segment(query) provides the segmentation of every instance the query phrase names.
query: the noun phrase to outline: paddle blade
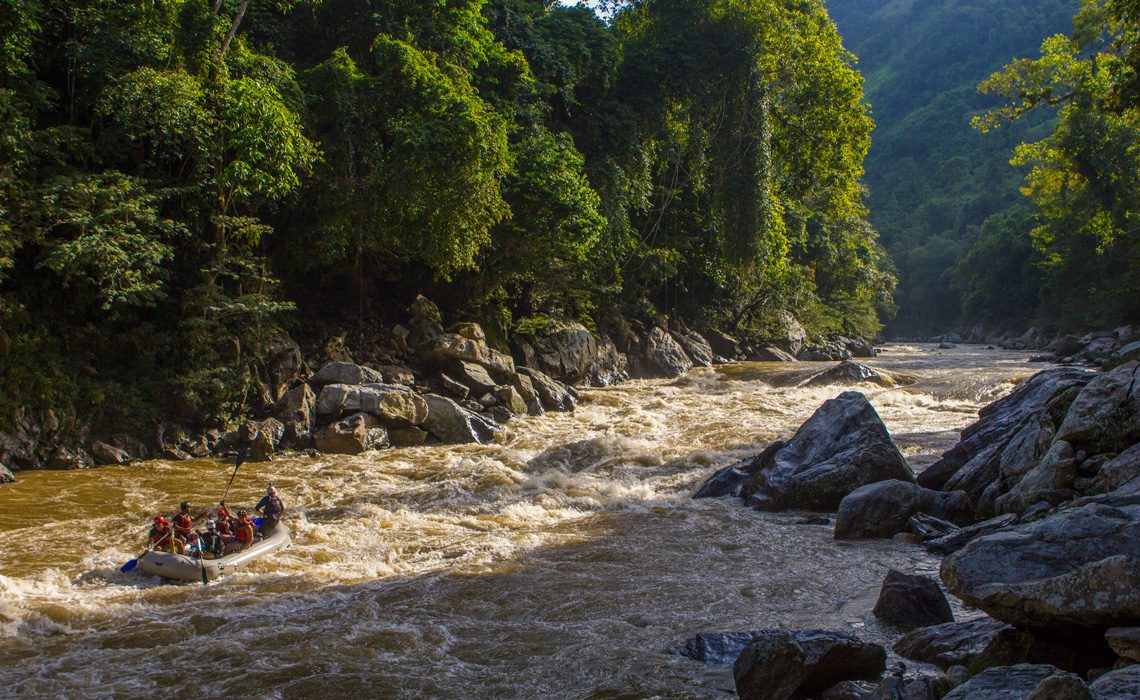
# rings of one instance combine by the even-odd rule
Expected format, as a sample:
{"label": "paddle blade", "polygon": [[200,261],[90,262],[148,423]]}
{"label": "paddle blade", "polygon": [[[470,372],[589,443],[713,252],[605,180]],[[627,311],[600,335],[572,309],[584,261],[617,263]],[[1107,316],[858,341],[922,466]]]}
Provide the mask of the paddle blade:
{"label": "paddle blade", "polygon": [[138,563],[138,559],[132,559],[124,564],[120,569],[121,572],[126,573],[132,570],[136,567]]}

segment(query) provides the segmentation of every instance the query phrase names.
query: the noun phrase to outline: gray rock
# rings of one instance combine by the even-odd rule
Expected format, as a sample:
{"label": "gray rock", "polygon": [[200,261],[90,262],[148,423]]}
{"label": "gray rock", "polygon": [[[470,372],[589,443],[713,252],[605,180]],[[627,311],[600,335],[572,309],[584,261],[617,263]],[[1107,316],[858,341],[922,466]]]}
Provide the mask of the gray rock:
{"label": "gray rock", "polygon": [[499,429],[498,425],[478,414],[463,408],[453,401],[444,397],[429,394],[424,396],[428,409],[428,415],[422,426],[429,433],[441,442],[450,444],[463,443],[473,443],[486,444],[493,441]]}
{"label": "gray rock", "polygon": [[693,366],[692,361],[682,347],[663,329],[659,327],[654,327],[645,338],[642,344],[644,349],[634,368],[635,372],[634,376],[643,377],[677,377],[691,370]]}
{"label": "gray rock", "polygon": [[678,654],[708,664],[727,664],[735,661],[748,644],[759,637],[763,633],[756,631],[747,631],[743,632],[711,633],[700,633],[688,639],[674,651]]}
{"label": "gray rock", "polygon": [[[995,509],[999,513],[1022,513],[1030,506],[1039,502],[1045,502],[1055,505],[1075,497],[1074,488],[1077,476],[1077,464],[1072,446],[1067,442],[1058,438],[1049,448],[1036,465],[1031,468],[1005,493],[994,500]],[[1004,472],[1005,456],[999,467],[999,472]]]}
{"label": "gray rock", "polygon": [[424,343],[418,351],[425,363],[437,367],[450,367],[456,360],[478,364],[493,374],[501,374],[515,371],[515,364],[511,357],[489,347],[484,341],[465,337],[455,333],[445,333]]}
{"label": "gray rock", "polygon": [[742,355],[739,341],[735,338],[722,332],[710,329],[705,329],[702,333],[703,337],[707,340],[714,353],[722,357],[732,360],[740,359]]}
{"label": "gray rock", "polygon": [[833,512],[847,494],[863,485],[889,479],[913,481],[914,476],[874,409],[862,393],[847,391],[838,397],[827,401],[800,428],[792,439],[771,457],[745,485],[741,494],[751,505],[764,510],[779,510],[792,507]]}
{"label": "gray rock", "polygon": [[172,447],[167,447],[161,450],[161,458],[174,461],[187,461],[193,459],[193,456],[180,449]]}
{"label": "gray rock", "polygon": [[526,366],[535,368],[554,379],[572,384],[588,381],[599,355],[599,343],[594,334],[578,322],[554,322],[540,332],[517,334],[514,340],[523,357]]}
{"label": "gray rock", "polygon": [[1023,660],[1019,657],[1022,644],[1016,638],[1022,635],[1012,626],[994,619],[984,618],[978,620],[945,623],[914,630],[901,637],[894,645],[893,650],[902,657],[933,664],[945,669],[955,666],[964,666],[978,670],[994,665],[1004,665]]}
{"label": "gray rock", "polygon": [[717,358],[710,345],[701,335],[690,329],[683,328],[669,332],[672,337],[688,356],[694,366],[708,367],[713,365]]}
{"label": "gray rock", "polygon": [[1075,443],[1095,442],[1110,448],[1116,444],[1131,445],[1140,438],[1140,383],[1137,379],[1140,372],[1140,362],[1129,362],[1103,374],[1098,375],[1083,388],[1071,405],[1057,433],[1057,439]]}
{"label": "gray rock", "polygon": [[1090,688],[1098,700],[1135,700],[1140,697],[1140,665],[1131,665],[1120,669],[1112,671],[1101,676],[1091,683]]}
{"label": "gray rock", "polygon": [[470,389],[473,396],[480,396],[494,389],[496,383],[482,366],[471,362],[457,361],[452,365],[447,376],[456,380]]}
{"label": "gray rock", "polygon": [[1003,452],[1016,437],[1019,447],[1006,454],[1007,462],[1016,459],[1031,446],[1038,446],[1042,455],[1052,438],[1053,413],[1064,410],[1068,400],[1095,375],[1089,372],[1068,367],[1041,372],[1024,381],[1009,395],[983,408],[979,420],[962,431],[962,440],[917,477],[917,483],[931,489],[965,490],[977,501],[989,486],[998,479]]}
{"label": "gray rock", "polygon": [[798,356],[805,348],[807,341],[807,334],[804,328],[792,314],[785,312],[780,315],[778,335],[773,339],[776,345],[793,356]]}
{"label": "gray rock", "polygon": [[835,538],[843,539],[889,538],[905,529],[910,518],[919,512],[959,525],[965,525],[973,521],[973,504],[964,491],[941,492],[923,488],[913,483],[896,480],[888,480],[861,486],[843,498],[839,505],[835,526]]}
{"label": "gray rock", "polygon": [[1066,335],[1055,340],[1045,348],[1059,357],[1070,357],[1075,355],[1084,349],[1085,344],[1079,337],[1072,335]]}
{"label": "gray rock", "polygon": [[295,382],[299,381],[308,371],[302,357],[301,351],[297,343],[287,335],[283,333],[275,336],[269,343],[266,352],[266,370],[270,400],[274,402],[279,401]]}
{"label": "gray rock", "polygon": [[378,418],[381,424],[390,427],[405,427],[422,424],[427,418],[428,406],[424,399],[408,387],[400,385],[370,384],[361,386],[334,384],[322,388],[315,407],[318,417],[326,418],[361,412],[370,414]]}
{"label": "gray rock", "polygon": [[274,406],[274,416],[282,424],[284,431],[281,444],[304,449],[312,445],[314,432],[316,428],[316,409],[317,397],[308,384],[303,384],[288,390]]}
{"label": "gray rock", "polygon": [[873,611],[874,615],[885,622],[906,630],[954,621],[953,614],[942,590],[934,579],[922,576],[906,574],[893,569],[888,571],[881,588],[880,594]]}
{"label": "gray rock", "polygon": [[467,399],[471,392],[468,386],[454,379],[445,373],[438,374],[438,380],[442,389],[456,398],[461,401]]}
{"label": "gray rock", "polygon": [[1061,673],[1049,677],[1041,681],[1026,698],[1026,700],[1093,700],[1088,687],[1080,677],[1072,673]]}
{"label": "gray rock", "polygon": [[[529,367],[518,367],[518,374],[529,378],[532,385],[532,393],[538,397],[543,408],[552,411],[572,411],[576,403],[574,398],[565,385],[559,383],[539,371]],[[519,383],[511,384],[519,389]],[[520,395],[526,395],[520,390]]]}
{"label": "gray rock", "polygon": [[1119,348],[1113,355],[1112,359],[1114,364],[1119,364],[1136,360],[1140,360],[1140,339],[1129,343]]}
{"label": "gray rock", "polygon": [[515,389],[527,404],[527,413],[533,416],[542,415],[545,411],[540,398],[530,377],[524,374],[520,374],[516,372],[508,374],[504,376],[504,381]]}
{"label": "gray rock", "polygon": [[996,618],[1024,628],[1070,632],[1074,630],[1104,630],[1110,627],[1140,625],[1140,503],[1127,503],[1116,506],[1103,503],[1091,503],[1064,509],[1036,522],[1015,526],[974,540],[942,561],[941,576],[949,591],[970,605],[981,609]]}
{"label": "gray rock", "polygon": [[785,446],[786,442],[778,440],[772,443],[759,455],[740,461],[719,470],[707,479],[697,491],[692,498],[703,498],[728,496],[741,497],[745,483],[765,465],[770,463],[775,453]]}
{"label": "gray rock", "polygon": [[848,359],[839,364],[812,377],[803,384],[803,386],[811,387],[832,385],[851,386],[863,383],[869,383],[884,387],[892,387],[896,385],[894,379],[884,373]]}
{"label": "gray rock", "polygon": [[527,403],[513,386],[503,385],[495,386],[492,393],[499,403],[515,415],[525,415],[528,411]]}
{"label": "gray rock", "polygon": [[324,366],[307,381],[315,390],[319,391],[321,387],[334,384],[349,385],[355,385],[381,383],[383,378],[381,373],[370,368],[346,362],[330,362]]}
{"label": "gray rock", "polygon": [[907,530],[917,536],[920,542],[936,539],[958,531],[959,527],[953,523],[920,512],[908,518]]}
{"label": "gray rock", "polygon": [[368,450],[385,448],[389,445],[387,433],[380,425],[376,417],[366,413],[356,413],[319,430],[315,437],[316,448],[327,454],[338,454],[355,455]]}
{"label": "gray rock", "polygon": [[409,447],[423,445],[427,440],[429,436],[427,432],[417,427],[396,427],[388,429],[388,435],[391,446],[396,447]]}
{"label": "gray rock", "polygon": [[71,470],[91,468],[95,466],[95,462],[85,450],[60,446],[53,451],[42,468],[50,470]]}
{"label": "gray rock", "polygon": [[844,681],[823,692],[819,697],[820,700],[870,700],[872,696],[872,691],[865,688],[866,683],[862,683],[855,681]]}
{"label": "gray rock", "polygon": [[855,338],[844,338],[844,344],[848,351],[851,352],[852,356],[858,358],[872,358],[876,356],[875,349],[871,342],[862,338],[857,337]]}
{"label": "gray rock", "polygon": [[1012,525],[1017,521],[1017,516],[1010,514],[1004,514],[968,526],[938,537],[923,542],[923,546],[934,553],[947,554],[958,550],[977,537],[992,533]]}
{"label": "gray rock", "polygon": [[8,469],[4,464],[0,464],[0,484],[5,483],[14,483],[16,479],[12,471]]}
{"label": "gray rock", "polygon": [[245,460],[251,462],[260,462],[269,461],[272,454],[276,452],[285,432],[285,428],[282,422],[274,418],[268,418],[262,421],[254,421],[246,422],[239,431],[241,442],[238,446],[246,449],[246,455]]}
{"label": "gray rock", "polygon": [[619,383],[629,378],[628,365],[628,357],[623,353],[619,352],[613,340],[607,337],[599,338],[597,354],[589,375],[589,383],[594,386],[607,386]]}
{"label": "gray rock", "polygon": [[1038,686],[1041,682],[1050,677],[1064,672],[1050,665],[1040,665],[1021,664],[1014,666],[991,667],[945,695],[943,700],[1025,700]]}
{"label": "gray rock", "polygon": [[770,347],[762,347],[756,350],[750,355],[749,359],[756,361],[781,362],[797,362],[796,358],[790,354],[776,347],[768,346]]}
{"label": "gray rock", "polygon": [[1107,492],[1117,489],[1140,476],[1140,442],[1113,457],[1100,468],[1096,478],[1101,489]]}
{"label": "gray rock", "polygon": [[881,646],[864,642],[853,635],[827,631],[791,631],[779,629],[762,631],[741,653],[734,665],[734,676],[739,697],[743,700],[780,700],[797,697],[812,697],[845,680],[876,680],[885,668],[886,650]]}
{"label": "gray rock", "polygon": [[125,464],[131,462],[131,457],[125,450],[108,444],[104,442],[97,441],[91,444],[90,452],[95,463],[101,465]]}
{"label": "gray rock", "polygon": [[415,377],[413,371],[406,367],[398,365],[382,365],[378,367],[383,378],[382,382],[386,384],[397,384],[412,387],[415,383]]}
{"label": "gray rock", "polygon": [[1105,637],[1110,647],[1118,656],[1134,662],[1140,662],[1140,627],[1114,627],[1106,630]]}

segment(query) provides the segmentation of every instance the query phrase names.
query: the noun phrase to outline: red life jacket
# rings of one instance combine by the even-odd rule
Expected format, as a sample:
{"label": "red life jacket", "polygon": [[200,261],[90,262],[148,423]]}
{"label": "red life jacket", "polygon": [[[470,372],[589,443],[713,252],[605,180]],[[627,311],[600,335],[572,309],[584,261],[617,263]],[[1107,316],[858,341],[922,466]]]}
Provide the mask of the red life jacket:
{"label": "red life jacket", "polygon": [[173,524],[176,530],[188,531],[193,527],[193,519],[188,515],[180,513],[173,517]]}
{"label": "red life jacket", "polygon": [[244,545],[252,542],[252,523],[248,521],[244,522],[245,523],[239,521],[236,525],[236,530],[234,534],[235,539]]}

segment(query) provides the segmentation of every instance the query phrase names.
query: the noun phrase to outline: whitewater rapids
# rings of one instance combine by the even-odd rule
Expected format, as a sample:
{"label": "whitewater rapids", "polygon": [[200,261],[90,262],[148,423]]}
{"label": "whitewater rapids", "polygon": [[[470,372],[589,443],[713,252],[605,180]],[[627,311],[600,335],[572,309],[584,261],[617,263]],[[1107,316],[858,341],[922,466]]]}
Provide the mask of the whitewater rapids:
{"label": "whitewater rapids", "polygon": [[[733,689],[731,667],[707,667],[670,652],[696,632],[776,627],[844,629],[881,643],[894,637],[869,614],[887,568],[933,574],[939,561],[916,546],[897,542],[835,542],[829,526],[798,524],[804,513],[763,514],[746,509],[735,499],[690,499],[698,485],[719,467],[759,451],[777,437],[787,438],[822,403],[847,387],[799,388],[798,383],[833,363],[743,363],[693,371],[679,379],[639,381],[584,391],[576,412],[513,420],[500,444],[401,448],[355,456],[287,457],[241,467],[226,502],[252,505],[271,480],[285,499],[294,544],[290,549],[207,586],[167,584],[118,570],[140,553],[150,518],[187,498],[197,508],[217,502],[233,468],[219,461],[155,461],[75,472],[17,472],[18,482],[0,487],[0,695],[27,698],[112,696],[474,698],[708,698]],[[974,347],[940,350],[928,345],[894,345],[866,364],[918,380],[902,389],[861,386],[916,471],[934,461],[976,417],[976,411],[1043,366],[1028,363],[1026,354]]]}

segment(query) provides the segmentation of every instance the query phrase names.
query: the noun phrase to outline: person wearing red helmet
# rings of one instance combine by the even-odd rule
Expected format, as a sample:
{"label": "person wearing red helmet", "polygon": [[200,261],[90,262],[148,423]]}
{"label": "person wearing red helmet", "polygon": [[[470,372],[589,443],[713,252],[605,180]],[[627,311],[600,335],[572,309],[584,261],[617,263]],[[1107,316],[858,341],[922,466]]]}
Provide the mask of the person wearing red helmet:
{"label": "person wearing red helmet", "polygon": [[183,549],[182,543],[175,537],[168,520],[160,515],[154,518],[153,525],[148,535],[149,539],[149,548],[157,550],[182,553]]}

